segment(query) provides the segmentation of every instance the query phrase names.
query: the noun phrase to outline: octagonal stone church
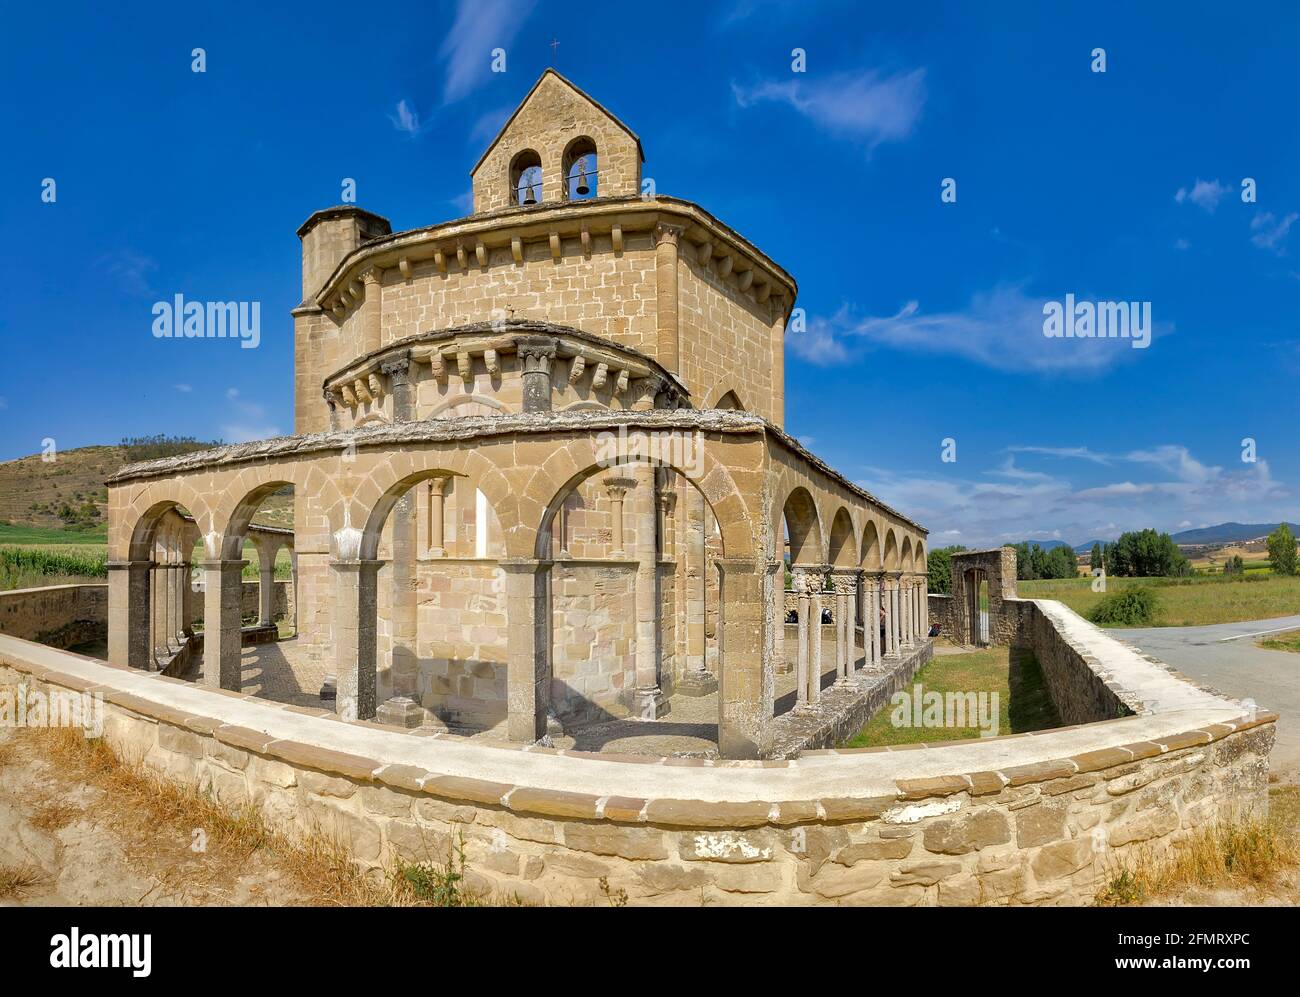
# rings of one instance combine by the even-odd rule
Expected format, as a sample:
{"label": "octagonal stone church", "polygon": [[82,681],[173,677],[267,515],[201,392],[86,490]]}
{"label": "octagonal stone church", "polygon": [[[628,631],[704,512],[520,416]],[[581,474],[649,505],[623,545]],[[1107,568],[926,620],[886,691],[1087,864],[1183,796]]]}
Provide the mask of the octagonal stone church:
{"label": "octagonal stone church", "polygon": [[[291,549],[294,634],[281,642],[288,679],[328,675],[337,692],[323,704],[347,720],[528,742],[612,720],[667,724],[686,702],[710,704],[721,757],[767,757],[782,717],[816,714],[832,688],[852,692],[861,673],[902,659],[926,645],[925,530],[821,462],[784,432],[784,334],[797,291],[793,278],[757,247],[696,204],[649,189],[640,139],[606,109],[552,69],[540,78],[472,169],[473,214],[395,234],[387,220],[350,204],[317,211],[301,227],[303,300],[295,310],[294,435],[131,465],[109,480],[110,661],[129,668],[168,669],[202,644],[177,677],[246,695],[245,661],[258,626],[245,626],[240,603],[246,542],[260,551],[265,618],[276,547]],[[293,490],[293,533],[261,529],[252,521],[266,498]]]}

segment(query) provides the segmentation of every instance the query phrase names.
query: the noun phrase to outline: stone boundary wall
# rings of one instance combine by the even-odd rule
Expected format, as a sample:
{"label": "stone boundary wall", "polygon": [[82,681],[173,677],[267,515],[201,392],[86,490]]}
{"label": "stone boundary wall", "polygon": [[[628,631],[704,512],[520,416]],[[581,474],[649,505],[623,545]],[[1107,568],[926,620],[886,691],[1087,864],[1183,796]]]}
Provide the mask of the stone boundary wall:
{"label": "stone boundary wall", "polygon": [[927,593],[929,621],[940,624],[940,636],[950,640],[959,631],[959,620],[956,614],[957,610],[955,601],[951,595],[936,593]]}
{"label": "stone boundary wall", "polygon": [[[107,637],[108,602],[107,583],[82,583],[0,591],[0,632],[60,649]],[[275,616],[292,620],[294,600],[291,583],[279,579],[275,584]],[[247,615],[256,614],[259,606],[259,581],[244,581],[241,594],[242,612]],[[202,596],[195,594],[196,611],[202,612]]]}
{"label": "stone boundary wall", "polygon": [[195,785],[229,805],[252,801],[272,825],[293,835],[312,828],[343,841],[362,866],[378,868],[396,858],[445,860],[451,842],[463,841],[471,888],[538,904],[602,903],[601,878],[636,904],[1019,904],[1086,903],[1121,863],[1151,859],[1220,817],[1264,811],[1275,713],[1244,711],[1242,705],[1189,683],[1081,620],[1058,604],[1038,601],[1037,610],[1105,668],[1118,696],[1139,706],[1133,717],[1028,734],[903,748],[809,751],[790,761],[732,761],[609,755],[468,741],[448,736],[417,737],[369,722],[343,722],[322,710],[290,707],[113,665],[0,635],[0,687],[16,684],[103,694],[106,735],[115,751],[179,782]]}
{"label": "stone boundary wall", "polygon": [[[1071,633],[1087,633],[1085,629],[1061,627],[1062,614],[1048,615],[1033,601],[1022,601],[1017,605],[1008,601],[1007,606],[1019,615],[1015,645],[1031,649],[1039,665],[1049,694],[1063,722],[1071,725],[1118,718],[1146,711],[1141,699],[1112,679],[1096,654]],[[1071,612],[1081,624],[1085,621]]]}
{"label": "stone boundary wall", "polygon": [[107,617],[108,587],[106,583],[60,585],[0,591],[0,632],[55,647],[64,648],[107,637]]}

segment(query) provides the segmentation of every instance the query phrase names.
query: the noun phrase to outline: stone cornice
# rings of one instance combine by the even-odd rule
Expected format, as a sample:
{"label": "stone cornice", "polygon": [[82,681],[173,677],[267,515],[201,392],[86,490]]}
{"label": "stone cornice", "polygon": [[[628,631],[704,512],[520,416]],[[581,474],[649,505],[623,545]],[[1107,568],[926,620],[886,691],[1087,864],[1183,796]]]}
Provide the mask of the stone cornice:
{"label": "stone cornice", "polygon": [[509,248],[519,263],[522,244],[582,237],[583,232],[611,233],[619,253],[625,232],[651,232],[661,223],[681,227],[697,262],[705,246],[711,256],[731,260],[730,271],[756,274],[745,282],[745,291],[761,304],[773,297],[781,299],[781,311],[787,316],[797,295],[797,284],[790,275],[745,238],[692,202],[662,195],[652,198],[633,196],[543,204],[533,207],[506,208],[369,240],[343,258],[321,288],[304,302],[332,311],[337,304],[345,310],[352,305],[340,297],[368,266],[408,272],[413,262],[442,258],[441,268],[481,266],[492,249]]}
{"label": "stone cornice", "polygon": [[394,355],[409,355],[414,362],[430,363],[439,357],[454,362],[458,353],[474,356],[516,353],[519,339],[537,335],[558,339],[558,355],[565,360],[580,357],[594,370],[604,363],[615,378],[622,371],[628,371],[629,378],[657,378],[681,399],[690,399],[690,392],[682,381],[652,358],[634,349],[597,335],[573,327],[526,319],[511,319],[501,322],[479,322],[428,331],[401,338],[380,349],[369,352],[328,375],[322,383],[327,398],[340,386],[382,371],[383,364]]}
{"label": "stone cornice", "polygon": [[756,414],[731,410],[703,409],[633,411],[621,410],[509,414],[493,416],[466,416],[453,420],[434,420],[377,425],[298,436],[286,436],[238,444],[127,465],[106,480],[108,485],[288,456],[301,456],[353,447],[467,440],[513,434],[556,434],[597,431],[622,427],[664,431],[676,429],[729,434],[765,434],[855,497],[862,499],[896,521],[928,537],[928,530],[887,505],[865,489],[844,477],[776,426]]}

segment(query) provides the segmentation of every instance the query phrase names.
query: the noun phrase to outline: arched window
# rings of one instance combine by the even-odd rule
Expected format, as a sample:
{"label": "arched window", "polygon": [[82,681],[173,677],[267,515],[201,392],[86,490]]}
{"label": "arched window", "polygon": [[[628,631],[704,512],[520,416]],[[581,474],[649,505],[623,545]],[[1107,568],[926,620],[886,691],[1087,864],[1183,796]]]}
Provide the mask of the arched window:
{"label": "arched window", "polygon": [[540,156],[535,150],[527,149],[516,154],[511,163],[510,178],[511,203],[517,205],[532,205],[542,202],[542,173]]}
{"label": "arched window", "polygon": [[580,200],[598,196],[598,165],[596,144],[588,137],[584,136],[573,140],[566,149],[562,161],[565,198],[569,200]]}
{"label": "arched window", "polygon": [[743,411],[744,409],[738,397],[734,391],[727,391],[723,396],[719,398],[714,408],[721,409]]}

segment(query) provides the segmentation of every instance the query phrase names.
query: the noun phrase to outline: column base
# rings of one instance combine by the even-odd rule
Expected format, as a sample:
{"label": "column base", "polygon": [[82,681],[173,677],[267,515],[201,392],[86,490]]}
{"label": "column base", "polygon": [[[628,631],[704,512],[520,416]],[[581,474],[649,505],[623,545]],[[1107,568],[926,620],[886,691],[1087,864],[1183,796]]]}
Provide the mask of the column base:
{"label": "column base", "polygon": [[704,670],[689,670],[676,683],[674,689],[676,693],[691,697],[703,697],[717,692],[718,688],[717,677],[711,672]]}
{"label": "column base", "polygon": [[389,699],[377,709],[376,720],[380,723],[410,729],[421,726],[424,720],[424,710],[411,698],[404,696],[396,696]]}
{"label": "column base", "polygon": [[337,697],[337,680],[335,676],[329,675],[324,678],[319,694],[319,698],[323,701],[327,701],[333,703]]}
{"label": "column base", "polygon": [[670,712],[670,703],[660,688],[656,687],[636,689],[634,693],[633,710],[636,717],[647,720],[654,720],[666,715]]}

